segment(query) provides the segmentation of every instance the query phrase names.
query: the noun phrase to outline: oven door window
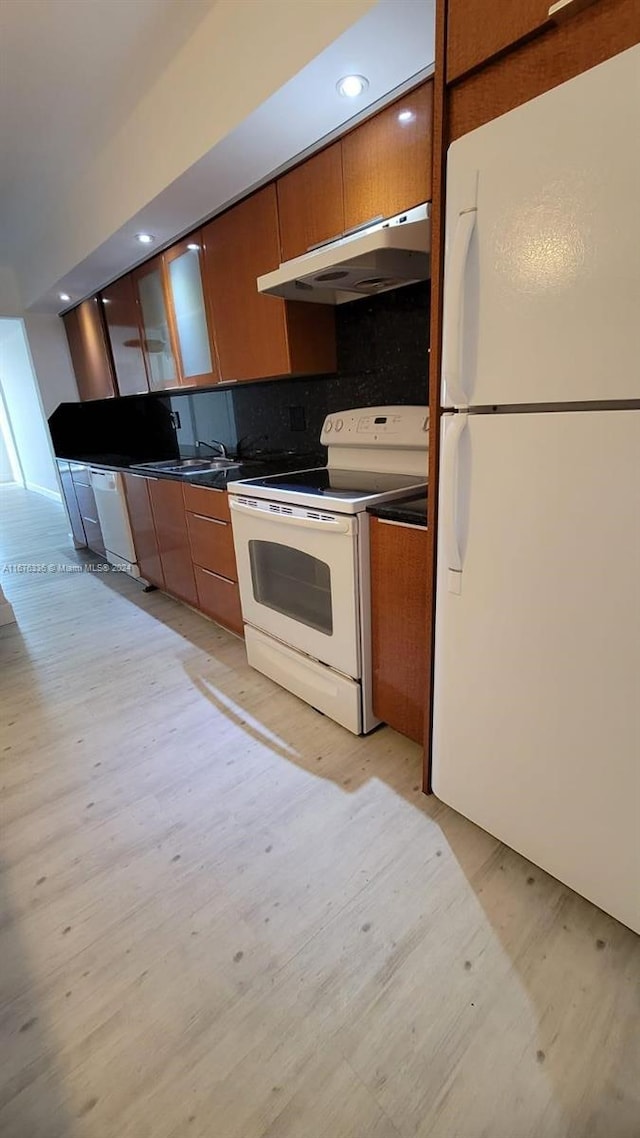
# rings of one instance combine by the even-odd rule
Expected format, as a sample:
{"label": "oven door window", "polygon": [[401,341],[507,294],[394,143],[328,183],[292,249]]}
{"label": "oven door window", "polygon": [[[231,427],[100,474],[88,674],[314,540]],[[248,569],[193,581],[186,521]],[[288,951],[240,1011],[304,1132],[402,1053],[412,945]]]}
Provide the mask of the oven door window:
{"label": "oven door window", "polygon": [[333,635],[333,616],[330,566],[321,560],[293,547],[279,543],[259,540],[248,541],[254,600],[259,603],[329,636]]}

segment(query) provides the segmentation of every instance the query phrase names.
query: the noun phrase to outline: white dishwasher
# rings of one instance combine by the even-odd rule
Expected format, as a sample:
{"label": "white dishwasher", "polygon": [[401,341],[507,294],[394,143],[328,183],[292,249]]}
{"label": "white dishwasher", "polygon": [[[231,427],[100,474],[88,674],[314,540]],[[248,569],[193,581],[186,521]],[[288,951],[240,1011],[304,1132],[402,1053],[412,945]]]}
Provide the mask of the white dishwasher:
{"label": "white dishwasher", "polygon": [[106,557],[110,564],[119,566],[133,577],[140,577],[129,519],[122,476],[116,472],[91,469],[90,476],[105,547]]}

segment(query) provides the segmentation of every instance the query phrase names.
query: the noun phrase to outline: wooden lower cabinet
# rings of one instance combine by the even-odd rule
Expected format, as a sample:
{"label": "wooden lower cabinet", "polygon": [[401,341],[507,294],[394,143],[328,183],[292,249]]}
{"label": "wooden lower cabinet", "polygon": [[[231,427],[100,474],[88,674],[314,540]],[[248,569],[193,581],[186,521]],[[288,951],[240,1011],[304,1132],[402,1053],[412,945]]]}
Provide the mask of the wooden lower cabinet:
{"label": "wooden lower cabinet", "polygon": [[231,581],[200,566],[194,565],[198,596],[198,606],[200,610],[217,622],[239,635],[243,636],[243,625],[238,586],[236,582]]}
{"label": "wooden lower cabinet", "polygon": [[243,636],[243,625],[232,530],[227,492],[187,484],[184,488],[184,498],[198,598],[198,607],[213,619],[235,633]]}
{"label": "wooden lower cabinet", "polygon": [[144,579],[192,606],[238,635],[244,635],[229,507],[227,492],[166,479],[127,474],[123,475],[129,515],[140,572]]}
{"label": "wooden lower cabinet", "polygon": [[148,483],[159,554],[163,572],[165,589],[178,598],[193,606],[197,606],[197,596],[185,510],[182,483],[176,480],[162,479],[150,479]]}
{"label": "wooden lower cabinet", "polygon": [[373,682],[373,710],[378,717],[403,734],[421,744],[423,740],[430,665],[427,626],[431,589],[431,565],[426,527],[393,523],[373,517],[371,521],[371,583]]}
{"label": "wooden lower cabinet", "polygon": [[151,504],[149,485],[156,480],[147,478],[141,475],[123,474],[127,505],[138,565],[143,579],[161,589],[166,588]]}

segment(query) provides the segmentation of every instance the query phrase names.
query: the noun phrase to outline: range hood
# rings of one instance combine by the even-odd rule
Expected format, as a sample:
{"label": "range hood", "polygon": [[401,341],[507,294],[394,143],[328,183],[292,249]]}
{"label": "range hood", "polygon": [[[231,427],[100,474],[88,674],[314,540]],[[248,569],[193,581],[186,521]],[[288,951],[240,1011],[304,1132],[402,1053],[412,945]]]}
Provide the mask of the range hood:
{"label": "range hood", "polygon": [[430,275],[430,250],[431,240],[430,203],[424,203],[392,218],[376,221],[313,249],[299,257],[281,264],[279,269],[257,278],[258,292],[294,300],[325,304],[340,304],[427,279]]}

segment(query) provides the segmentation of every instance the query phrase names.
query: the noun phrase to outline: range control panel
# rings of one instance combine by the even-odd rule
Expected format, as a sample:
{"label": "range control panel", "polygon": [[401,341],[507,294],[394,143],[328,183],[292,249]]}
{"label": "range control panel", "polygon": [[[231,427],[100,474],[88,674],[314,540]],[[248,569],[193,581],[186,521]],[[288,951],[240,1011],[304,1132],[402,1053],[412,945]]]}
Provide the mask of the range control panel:
{"label": "range control panel", "polygon": [[408,406],[370,407],[348,410],[328,415],[324,422],[320,442],[326,446],[370,447],[374,446],[394,448],[426,448],[428,444],[429,412],[427,406]]}

